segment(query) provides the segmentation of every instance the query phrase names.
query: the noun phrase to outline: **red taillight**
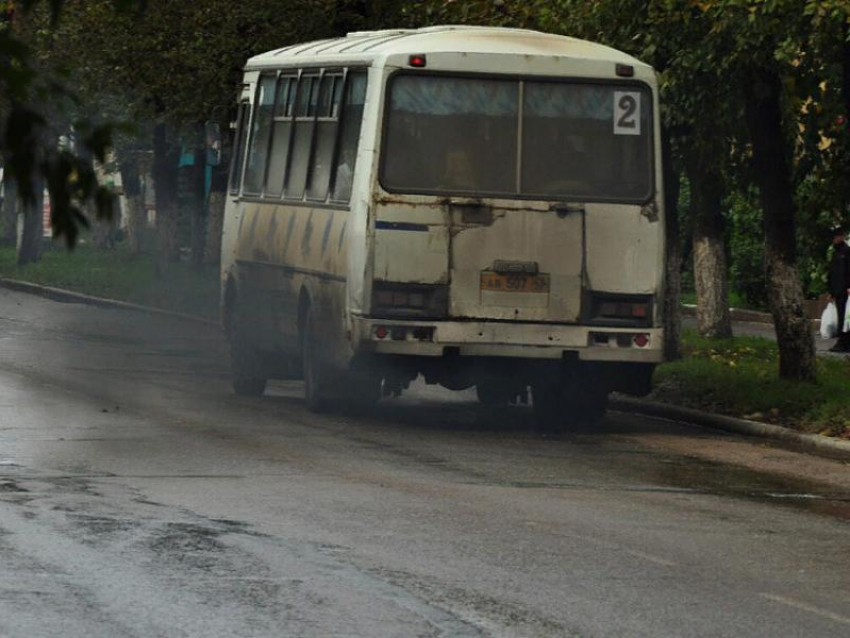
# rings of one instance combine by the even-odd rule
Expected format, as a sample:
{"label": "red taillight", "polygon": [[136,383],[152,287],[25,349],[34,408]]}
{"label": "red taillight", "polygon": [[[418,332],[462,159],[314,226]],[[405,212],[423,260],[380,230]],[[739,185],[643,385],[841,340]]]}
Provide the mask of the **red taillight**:
{"label": "red taillight", "polygon": [[389,335],[389,331],[385,326],[380,326],[375,329],[375,336],[379,339],[384,339]]}
{"label": "red taillight", "polygon": [[427,59],[425,55],[419,54],[417,55],[411,55],[409,58],[409,66],[416,68],[425,68],[427,65]]}
{"label": "red taillight", "polygon": [[634,67],[630,65],[624,64],[616,64],[615,71],[617,76],[624,77],[634,77]]}
{"label": "red taillight", "polygon": [[636,346],[642,348],[646,347],[649,343],[649,335],[641,333],[634,336],[633,341]]}
{"label": "red taillight", "polygon": [[644,319],[648,317],[649,308],[648,304],[644,303],[605,301],[598,305],[597,316],[603,318],[619,319],[634,318]]}

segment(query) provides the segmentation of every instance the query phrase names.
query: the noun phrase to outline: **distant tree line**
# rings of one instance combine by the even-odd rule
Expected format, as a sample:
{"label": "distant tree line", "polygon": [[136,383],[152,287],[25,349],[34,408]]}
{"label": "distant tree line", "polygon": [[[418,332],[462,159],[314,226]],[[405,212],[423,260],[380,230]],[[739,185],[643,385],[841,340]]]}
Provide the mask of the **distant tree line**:
{"label": "distant tree line", "polygon": [[[806,293],[818,292],[830,223],[847,220],[850,198],[850,0],[431,0],[205,0],[197,3],[162,0],[28,0],[26,17],[0,28],[0,57],[13,62],[0,70],[0,113],[5,129],[0,145],[11,170],[9,187],[21,189],[24,205],[32,205],[33,179],[44,179],[58,198],[53,211],[53,228],[73,242],[79,226],[105,208],[106,195],[94,180],[91,158],[101,160],[107,142],[112,142],[128,196],[137,182],[139,156],[151,156],[157,196],[157,252],[162,270],[178,256],[175,167],[181,150],[199,151],[203,123],[213,119],[226,128],[233,115],[242,67],[249,56],[294,42],[343,34],[351,30],[448,24],[479,24],[531,28],[598,41],[634,55],[659,70],[662,102],[666,220],[668,235],[667,308],[677,309],[683,269],[697,292],[698,328],[704,336],[730,336],[729,274],[740,292],[770,308],[779,338],[782,377],[804,380],[815,379],[814,347],[803,304]],[[678,353],[679,315],[672,310],[667,317],[668,354]],[[193,223],[192,255],[202,261],[204,223]],[[73,130],[78,143],[73,150],[57,151],[53,139]],[[209,214],[214,227],[224,196]],[[223,193],[224,181],[219,173],[212,190]],[[17,134],[20,119],[30,122],[25,135]],[[109,128],[116,120],[130,123],[131,128]]]}

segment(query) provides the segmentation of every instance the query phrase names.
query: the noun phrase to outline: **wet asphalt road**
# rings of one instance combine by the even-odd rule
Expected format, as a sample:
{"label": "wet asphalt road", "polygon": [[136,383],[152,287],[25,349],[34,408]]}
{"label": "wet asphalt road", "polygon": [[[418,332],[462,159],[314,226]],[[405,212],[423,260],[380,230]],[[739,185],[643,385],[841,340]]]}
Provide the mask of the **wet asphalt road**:
{"label": "wet asphalt road", "polygon": [[0,290],[0,637],[245,636],[850,636],[850,465],[685,426],[612,413],[599,432],[548,438],[533,431],[525,408],[486,414],[467,395],[420,388],[368,418],[308,414],[297,383],[277,383],[264,399],[238,399],[228,391],[224,345],[216,331],[179,321],[50,301]]}

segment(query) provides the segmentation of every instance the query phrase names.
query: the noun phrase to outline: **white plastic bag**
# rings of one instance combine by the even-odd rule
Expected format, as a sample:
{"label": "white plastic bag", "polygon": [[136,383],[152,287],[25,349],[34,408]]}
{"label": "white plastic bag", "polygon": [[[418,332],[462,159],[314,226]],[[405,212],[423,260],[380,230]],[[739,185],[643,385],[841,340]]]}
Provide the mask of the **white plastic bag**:
{"label": "white plastic bag", "polygon": [[821,318],[820,331],[821,337],[824,339],[831,339],[838,336],[838,317],[836,305],[833,301],[830,301],[824,310]]}
{"label": "white plastic bag", "polygon": [[847,302],[845,309],[845,316],[843,322],[843,327],[842,332],[846,332],[850,331],[850,301]]}

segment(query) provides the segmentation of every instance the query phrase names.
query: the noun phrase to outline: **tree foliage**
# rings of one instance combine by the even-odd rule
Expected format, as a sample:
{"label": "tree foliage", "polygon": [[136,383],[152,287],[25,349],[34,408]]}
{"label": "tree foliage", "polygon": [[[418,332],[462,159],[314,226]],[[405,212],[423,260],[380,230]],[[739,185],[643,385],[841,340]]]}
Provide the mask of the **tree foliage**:
{"label": "tree foliage", "polygon": [[[92,157],[104,162],[115,128],[111,123],[97,123],[82,115],[82,101],[77,91],[70,89],[64,74],[55,69],[46,68],[26,36],[33,17],[40,8],[50,25],[57,25],[65,3],[61,0],[51,0],[45,3],[34,0],[0,0],[0,149],[5,169],[16,185],[16,191],[25,207],[31,207],[37,199],[43,184],[51,197],[53,232],[73,246],[80,228],[89,224],[83,210],[86,204],[93,201],[98,216],[107,217],[112,211],[112,196],[109,190],[99,183],[91,162]],[[110,0],[110,10],[119,14],[127,14],[142,5],[139,0]],[[59,138],[70,129],[75,130],[75,145],[59,144]]]}
{"label": "tree foliage", "polygon": [[296,41],[326,35],[330,29],[326,18],[333,3],[321,0],[298,2],[294,0],[207,0],[203,2],[175,2],[168,0],[148,0],[146,12],[135,16],[110,11],[110,0],[68,0],[64,19],[60,25],[62,41],[72,47],[82,65],[75,64],[79,81],[105,92],[118,110],[134,117],[166,118],[176,124],[193,123],[222,115],[235,101],[236,89],[241,82],[240,71],[248,57],[260,52],[281,47]]}
{"label": "tree foliage", "polygon": [[[46,183],[50,195],[54,235],[63,237],[73,246],[81,227],[88,227],[87,206],[94,202],[98,217],[107,217],[113,209],[110,190],[98,183],[91,159],[105,162],[107,149],[116,141],[149,148],[154,125],[167,121],[177,144],[196,133],[199,124],[210,118],[229,123],[245,60],[252,55],[297,41],[329,35],[336,26],[327,19],[336,4],[330,0],[265,0],[182,2],[163,0],[16,0],[0,0],[0,16],[7,17],[0,27],[0,110],[3,135],[0,144],[10,176],[16,181],[24,204],[34,202],[37,181]],[[72,144],[57,142],[73,130]]]}

